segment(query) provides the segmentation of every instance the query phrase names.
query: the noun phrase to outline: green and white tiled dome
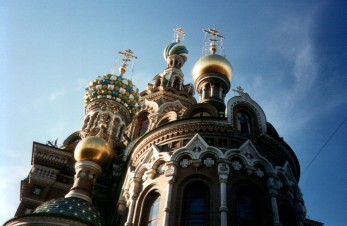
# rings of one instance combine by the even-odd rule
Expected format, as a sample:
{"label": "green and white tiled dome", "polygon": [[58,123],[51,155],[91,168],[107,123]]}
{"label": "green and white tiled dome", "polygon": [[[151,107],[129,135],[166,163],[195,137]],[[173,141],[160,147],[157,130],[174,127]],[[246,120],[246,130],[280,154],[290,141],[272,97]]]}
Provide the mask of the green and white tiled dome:
{"label": "green and white tiled dome", "polygon": [[101,226],[101,218],[99,213],[97,209],[88,202],[82,199],[74,197],[67,197],[69,198],[54,199],[46,202],[36,208],[32,215],[40,215],[65,218],[74,220],[79,221],[86,224],[94,226]]}

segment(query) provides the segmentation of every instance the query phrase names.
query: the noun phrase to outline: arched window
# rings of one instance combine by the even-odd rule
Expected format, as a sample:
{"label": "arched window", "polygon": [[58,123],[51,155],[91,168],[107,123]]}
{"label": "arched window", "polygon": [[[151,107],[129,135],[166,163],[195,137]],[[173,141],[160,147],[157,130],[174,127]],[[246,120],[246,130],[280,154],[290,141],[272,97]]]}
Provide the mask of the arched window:
{"label": "arched window", "polygon": [[237,197],[237,207],[236,205],[237,211],[238,225],[241,226],[251,226],[255,225],[255,220],[254,215],[253,204],[252,200],[249,196],[243,195],[241,195]]}
{"label": "arched window", "polygon": [[175,90],[180,90],[180,80],[176,78],[174,81],[173,88],[177,89]]}
{"label": "arched window", "polygon": [[158,224],[159,211],[160,203],[160,195],[157,193],[153,193],[155,194],[150,195],[146,200],[144,208],[145,213],[144,216],[145,216],[143,220],[142,218],[142,224],[140,225],[149,226],[157,226]]}
{"label": "arched window", "polygon": [[137,136],[141,136],[147,132],[149,125],[148,113],[144,113],[142,114],[138,117],[138,121]]}
{"label": "arched window", "polygon": [[161,80],[162,82],[161,78],[158,78],[155,82],[155,87],[157,87],[161,86]]}
{"label": "arched window", "polygon": [[243,188],[239,188],[236,194],[236,225],[239,226],[252,226],[261,225],[261,221],[259,209],[260,207],[256,197],[254,193],[249,189],[248,188],[242,187]]}
{"label": "arched window", "polygon": [[237,128],[240,133],[245,136],[248,137],[251,135],[251,119],[249,115],[245,112],[243,111],[239,111],[237,114]]}
{"label": "arched window", "polygon": [[183,203],[182,214],[182,225],[187,226],[200,226],[209,225],[209,198],[210,194],[209,189],[205,183],[198,181],[196,181],[189,184],[185,187],[184,192],[182,203]]}
{"label": "arched window", "polygon": [[279,212],[280,221],[282,224],[282,226],[285,226],[298,225],[296,218],[296,215],[293,209],[290,204],[286,201],[283,201],[279,203],[279,208],[278,206]]}

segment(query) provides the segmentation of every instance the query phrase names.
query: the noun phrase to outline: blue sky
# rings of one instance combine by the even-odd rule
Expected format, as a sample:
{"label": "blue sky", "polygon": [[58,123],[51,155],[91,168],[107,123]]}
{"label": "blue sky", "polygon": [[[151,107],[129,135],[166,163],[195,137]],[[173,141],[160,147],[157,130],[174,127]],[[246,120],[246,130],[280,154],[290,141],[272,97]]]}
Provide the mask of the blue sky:
{"label": "blue sky", "polygon": [[[44,143],[57,138],[60,144],[72,133],[80,129],[84,116],[83,95],[85,86],[97,76],[111,72],[118,51],[130,48],[138,58],[134,67],[133,80],[142,91],[156,74],[164,71],[165,65],[162,55],[163,48],[172,41],[172,28],[181,27],[187,32],[184,42],[189,51],[189,58],[183,69],[186,84],[192,82],[191,71],[195,62],[202,56],[203,36],[202,29],[216,27],[225,38],[226,54],[234,69],[233,88],[240,84],[263,109],[268,120],[296,153],[303,171],[347,115],[347,2],[323,0],[309,1],[189,1],[80,1],[0,0],[0,69],[2,89],[0,95],[0,137],[2,157],[0,161],[0,224],[12,217],[19,203],[20,180],[26,177],[30,169],[32,141]],[[306,204],[308,217],[334,226],[343,226],[347,221],[347,150],[347,121],[337,131],[307,170],[301,176],[300,185]],[[226,99],[235,94],[231,91]]]}

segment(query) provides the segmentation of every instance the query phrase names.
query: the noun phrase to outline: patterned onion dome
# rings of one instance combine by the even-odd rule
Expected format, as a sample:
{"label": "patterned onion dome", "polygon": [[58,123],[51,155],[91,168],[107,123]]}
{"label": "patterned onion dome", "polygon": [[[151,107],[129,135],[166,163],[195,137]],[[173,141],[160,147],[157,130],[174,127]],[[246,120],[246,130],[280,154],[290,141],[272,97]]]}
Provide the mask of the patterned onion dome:
{"label": "patterned onion dome", "polygon": [[68,197],[70,198],[65,198],[55,199],[48,201],[42,204],[36,208],[32,215],[36,215],[58,217],[75,220],[89,225],[96,226],[101,226],[101,218],[99,213],[97,209],[88,202],[82,199],[73,197]]}
{"label": "patterned onion dome", "polygon": [[188,52],[187,48],[179,43],[175,42],[174,42],[170,44],[164,49],[163,55],[165,60],[166,60],[168,56],[172,55],[176,55],[174,54],[181,56],[183,59],[185,63],[186,61],[188,56]]}
{"label": "patterned onion dome", "polygon": [[232,67],[229,61],[224,57],[220,55],[216,54],[210,54],[212,55],[207,55],[203,57],[202,57],[195,63],[192,74],[193,74],[193,80],[196,81],[201,76],[208,73],[218,73],[225,76],[230,82],[232,79]]}
{"label": "patterned onion dome", "polygon": [[91,102],[98,99],[108,99],[116,101],[124,105],[129,111],[133,117],[137,115],[141,108],[141,98],[139,94],[139,89],[133,84],[131,80],[121,77],[123,76],[118,76],[114,74],[105,74],[107,75],[100,76],[89,84],[89,85],[86,89],[84,101],[85,105],[87,105]]}

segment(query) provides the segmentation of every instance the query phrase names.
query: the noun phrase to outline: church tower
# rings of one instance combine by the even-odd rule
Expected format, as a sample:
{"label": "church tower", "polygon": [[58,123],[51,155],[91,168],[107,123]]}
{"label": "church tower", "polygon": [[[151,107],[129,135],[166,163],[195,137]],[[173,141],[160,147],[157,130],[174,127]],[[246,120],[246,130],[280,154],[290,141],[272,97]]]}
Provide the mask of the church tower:
{"label": "church tower", "polygon": [[200,102],[210,104],[216,107],[217,110],[220,117],[224,117],[225,108],[225,104],[224,99],[226,95],[230,89],[230,84],[232,77],[232,68],[230,62],[226,58],[221,55],[216,53],[217,51],[217,44],[219,41],[221,51],[224,51],[223,46],[223,41],[224,37],[220,35],[218,31],[214,29],[208,29],[203,31],[206,33],[206,38],[205,42],[210,44],[209,53],[199,59],[196,63],[193,70],[193,77],[196,87],[198,93],[200,97]]}
{"label": "church tower", "polygon": [[[267,120],[263,109],[239,86],[234,89],[236,95],[228,100],[224,100],[230,90],[233,73],[231,64],[224,55],[223,36],[214,28],[204,30],[209,51],[196,62],[193,69],[193,78],[195,85],[184,83],[185,76],[181,70],[188,57],[188,49],[182,44],[185,32],[180,28],[174,30],[176,38],[163,49],[166,66],[161,73],[155,75],[144,91],[140,92],[129,78],[125,77],[126,67],[130,61],[137,58],[130,49],[120,53],[124,58],[118,75],[112,73],[101,76],[90,83],[85,94],[85,116],[81,130],[70,135],[60,148],[34,142],[32,168],[28,178],[22,181],[21,192],[21,203],[14,218],[5,223],[6,226],[25,225],[39,225],[148,226],[158,225],[165,226],[215,225],[228,226],[320,226],[324,224],[306,218],[306,212],[303,196],[298,185],[300,177],[300,165],[294,152]],[[198,103],[194,98],[195,88],[199,97]]]}

